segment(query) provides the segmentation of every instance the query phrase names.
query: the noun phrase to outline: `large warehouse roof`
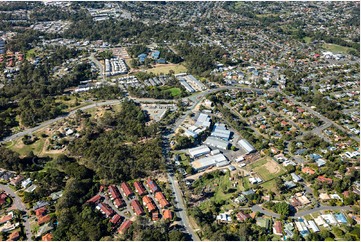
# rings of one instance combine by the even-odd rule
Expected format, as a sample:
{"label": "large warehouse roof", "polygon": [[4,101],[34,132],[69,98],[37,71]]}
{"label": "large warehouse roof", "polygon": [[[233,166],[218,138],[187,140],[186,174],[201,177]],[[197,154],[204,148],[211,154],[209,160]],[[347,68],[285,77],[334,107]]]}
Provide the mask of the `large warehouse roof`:
{"label": "large warehouse roof", "polygon": [[204,145],[194,148],[188,150],[191,157],[193,158],[203,155],[210,153],[210,150],[208,146]]}
{"label": "large warehouse roof", "polygon": [[193,168],[198,171],[199,170],[205,169],[211,166],[213,166],[217,164],[217,163],[221,163],[227,161],[227,158],[222,154],[218,154],[216,155],[199,159],[193,162],[192,163]]}
{"label": "large warehouse roof", "polygon": [[209,145],[209,146],[221,149],[227,150],[227,149],[229,145],[229,143],[228,142],[222,139],[215,137],[210,136],[210,137],[207,138],[204,142],[204,144]]}
{"label": "large warehouse roof", "polygon": [[247,140],[243,139],[242,139],[238,141],[238,143],[242,149],[243,147],[244,151],[245,149],[247,153],[251,153],[251,152],[255,151],[255,149]]}

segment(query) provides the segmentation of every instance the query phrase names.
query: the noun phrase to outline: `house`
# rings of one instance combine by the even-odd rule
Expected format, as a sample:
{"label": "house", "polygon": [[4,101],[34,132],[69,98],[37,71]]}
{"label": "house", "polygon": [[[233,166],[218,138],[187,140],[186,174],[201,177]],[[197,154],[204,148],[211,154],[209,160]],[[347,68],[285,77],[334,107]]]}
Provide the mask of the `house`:
{"label": "house", "polygon": [[48,233],[42,236],[42,241],[52,241],[53,237],[52,234]]}
{"label": "house", "polygon": [[106,217],[110,217],[111,216],[115,213],[113,209],[108,205],[104,203],[99,203],[101,204],[98,204],[96,208],[101,211],[101,213],[106,215]]}
{"label": "house", "polygon": [[50,196],[53,201],[59,199],[61,196],[62,198],[63,191],[60,191],[52,193],[51,192]]}
{"label": "house", "polygon": [[129,185],[130,184],[125,183],[127,182],[122,182],[124,183],[121,183],[121,189],[126,197],[130,197],[134,195],[134,194]]}
{"label": "house", "polygon": [[336,225],[337,223],[337,221],[335,217],[331,214],[323,214],[325,215],[321,215],[324,220],[329,224],[332,225]]}
{"label": "house", "polygon": [[318,175],[317,180],[322,183],[326,183],[330,185],[332,184],[333,180],[331,178],[327,178],[323,176],[319,176]]}
{"label": "house", "polygon": [[268,231],[270,228],[271,224],[271,220],[267,218],[259,217],[261,218],[257,218],[256,224],[261,227],[266,228]]}
{"label": "house", "polygon": [[31,185],[32,182],[30,178],[27,178],[27,179],[21,182],[21,184],[22,188],[26,188],[27,186]]}
{"label": "house", "polygon": [[274,224],[273,229],[273,233],[276,235],[282,236],[282,223],[280,221],[276,221]]}
{"label": "house", "polygon": [[119,228],[118,231],[119,234],[124,234],[129,228],[132,224],[132,221],[128,220],[125,220]]}
{"label": "house", "polygon": [[216,220],[221,222],[225,222],[229,223],[227,222],[232,222],[232,220],[231,216],[227,213],[222,213],[218,215],[217,214]]}
{"label": "house", "polygon": [[146,193],[147,195],[147,190],[146,190],[141,182],[137,181],[134,182],[135,191],[141,196],[145,195]]}
{"label": "house", "polygon": [[287,189],[291,189],[296,187],[297,186],[294,182],[290,181],[286,181],[284,184],[284,185]]}
{"label": "house", "polygon": [[302,206],[302,204],[298,199],[297,197],[292,197],[290,200],[292,206],[295,207]]}
{"label": "house", "polygon": [[39,218],[38,219],[38,225],[39,225],[49,222],[51,219],[50,215],[46,215],[44,216],[43,216]]}
{"label": "house", "polygon": [[117,187],[113,185],[110,185],[108,188],[108,190],[110,194],[112,200],[120,197],[120,195],[119,191]]}
{"label": "house", "polygon": [[19,175],[15,177],[10,179],[10,183],[11,185],[16,186],[20,184],[24,179],[21,175]]}
{"label": "house", "polygon": [[99,203],[102,198],[98,193],[97,195],[93,196],[93,197],[86,201],[86,203],[95,203],[95,204]]}
{"label": "house", "polygon": [[159,215],[158,211],[154,212],[152,214],[152,221],[158,221],[159,219]]}
{"label": "house", "polygon": [[168,219],[171,220],[173,218],[172,213],[172,211],[167,209],[163,211],[163,217],[164,219]]}
{"label": "house", "polygon": [[116,208],[121,208],[126,206],[126,204],[123,199],[119,198],[117,198],[114,200],[114,204]]}
{"label": "house", "polygon": [[241,193],[245,196],[254,194],[256,192],[252,189],[248,190]]}
{"label": "house", "polygon": [[322,159],[320,159],[320,158],[315,161],[317,163],[318,167],[321,167],[325,165],[326,163],[326,161]]}
{"label": "house", "polygon": [[312,168],[308,167],[304,167],[303,169],[302,167],[302,172],[307,174],[311,175],[315,174],[315,172]]}
{"label": "house", "polygon": [[132,209],[134,210],[135,214],[139,216],[139,215],[143,215],[144,213],[144,211],[142,207],[141,206],[140,202],[137,200],[133,200],[131,203]]}
{"label": "house", "polygon": [[19,239],[20,238],[20,234],[19,231],[16,231],[12,232],[9,236],[9,237],[7,241],[15,241]]}
{"label": "house", "polygon": [[4,192],[0,194],[0,207],[4,205],[6,201],[6,198],[9,196]]}
{"label": "house", "polygon": [[151,212],[155,211],[157,208],[154,204],[152,198],[148,196],[144,196],[142,199],[143,201],[143,205],[147,207],[148,211]]}
{"label": "house", "polygon": [[39,218],[45,215],[47,211],[47,208],[46,207],[42,207],[38,209],[36,211],[35,209],[35,214],[37,218]]}
{"label": "house", "polygon": [[240,203],[247,202],[247,197],[246,199],[245,195],[242,194],[236,198],[235,199],[234,201],[237,203]]}
{"label": "house", "polygon": [[161,192],[156,192],[155,194],[155,198],[158,202],[159,203],[161,208],[164,208],[169,206],[170,205],[168,201],[166,199],[163,193]]}
{"label": "house", "polygon": [[293,180],[293,182],[297,183],[298,182],[302,181],[302,178],[297,175],[298,174],[292,173],[291,172],[291,176]]}
{"label": "house", "polygon": [[13,216],[13,212],[9,212],[8,214],[0,218],[0,224],[6,223],[7,222],[11,220],[12,220]]}
{"label": "house", "polygon": [[159,188],[157,185],[154,181],[149,178],[148,178],[146,182],[146,183],[148,187],[151,191],[153,193],[155,193],[161,190]]}
{"label": "house", "polygon": [[115,214],[110,220],[110,224],[111,223],[115,225],[119,223],[120,222],[122,218],[119,214]]}
{"label": "house", "polygon": [[248,214],[246,214],[242,211],[240,211],[236,216],[238,221],[244,222],[245,221],[249,218],[250,218],[250,215]]}
{"label": "house", "polygon": [[36,202],[37,203],[33,206],[33,210],[35,210],[42,207],[49,205],[49,203],[44,201],[40,201]]}

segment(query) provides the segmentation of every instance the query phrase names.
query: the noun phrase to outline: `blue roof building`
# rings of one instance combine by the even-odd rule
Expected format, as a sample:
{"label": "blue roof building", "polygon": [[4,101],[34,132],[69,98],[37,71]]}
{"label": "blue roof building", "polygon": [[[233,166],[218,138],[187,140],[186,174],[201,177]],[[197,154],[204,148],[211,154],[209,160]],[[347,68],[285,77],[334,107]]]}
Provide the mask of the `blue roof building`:
{"label": "blue roof building", "polygon": [[139,55],[138,56],[140,62],[144,62],[144,61],[147,56],[148,55],[143,53]]}
{"label": "blue roof building", "polygon": [[152,58],[154,59],[158,59],[160,55],[160,51],[156,50],[152,53]]}
{"label": "blue roof building", "polygon": [[166,64],[166,60],[163,58],[161,58],[156,61],[156,62],[160,64]]}

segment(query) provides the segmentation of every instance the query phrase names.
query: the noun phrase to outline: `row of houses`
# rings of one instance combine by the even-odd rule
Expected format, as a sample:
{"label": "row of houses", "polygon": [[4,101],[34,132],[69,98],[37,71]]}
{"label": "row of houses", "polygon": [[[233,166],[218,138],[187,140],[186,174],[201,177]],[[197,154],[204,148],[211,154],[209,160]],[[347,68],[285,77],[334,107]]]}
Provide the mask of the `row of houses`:
{"label": "row of houses", "polygon": [[203,91],[207,89],[207,88],[203,83],[198,80],[192,75],[188,75],[185,73],[181,73],[174,76],[179,80],[179,81],[182,86],[189,92],[192,93],[196,91]]}

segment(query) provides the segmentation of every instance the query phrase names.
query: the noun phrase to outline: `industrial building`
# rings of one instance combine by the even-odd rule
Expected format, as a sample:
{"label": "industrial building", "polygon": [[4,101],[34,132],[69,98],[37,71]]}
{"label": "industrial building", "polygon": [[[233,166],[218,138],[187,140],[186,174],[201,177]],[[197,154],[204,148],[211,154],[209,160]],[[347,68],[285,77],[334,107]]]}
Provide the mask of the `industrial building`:
{"label": "industrial building", "polygon": [[254,152],[256,150],[247,140],[243,139],[242,139],[238,141],[238,145],[247,152],[247,154]]}
{"label": "industrial building", "polygon": [[201,113],[200,113],[194,126],[199,127],[204,127],[209,128],[211,124],[211,119],[207,114]]}
{"label": "industrial building", "polygon": [[192,93],[196,91],[183,79],[179,79],[180,84],[189,92]]}
{"label": "industrial building", "polygon": [[212,166],[214,166],[221,167],[229,164],[230,163],[227,159],[223,154],[218,154],[216,155],[199,159],[193,162],[192,163],[192,167],[197,171],[205,170],[206,169]]}
{"label": "industrial building", "polygon": [[231,133],[225,126],[224,124],[216,123],[214,126],[213,133],[212,131],[211,136],[217,137],[224,140],[228,141],[230,137]]}
{"label": "industrial building", "polygon": [[229,146],[229,145],[228,141],[226,141],[222,139],[215,137],[209,136],[211,137],[209,137],[204,141],[204,145],[205,144],[212,147],[220,149],[227,150]]}
{"label": "industrial building", "polygon": [[189,153],[191,158],[195,158],[199,157],[203,155],[209,154],[211,152],[208,146],[204,145],[194,148],[192,148],[188,150]]}

